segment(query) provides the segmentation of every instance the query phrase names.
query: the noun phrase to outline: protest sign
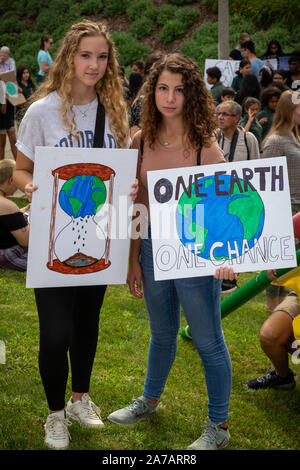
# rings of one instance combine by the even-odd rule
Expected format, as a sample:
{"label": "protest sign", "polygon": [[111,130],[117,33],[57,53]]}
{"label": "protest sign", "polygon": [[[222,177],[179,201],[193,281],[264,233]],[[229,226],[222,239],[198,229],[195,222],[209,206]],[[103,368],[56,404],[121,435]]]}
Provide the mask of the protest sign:
{"label": "protest sign", "polygon": [[137,150],[115,149],[45,147],[37,147],[34,168],[34,183],[39,188],[33,194],[30,216],[30,233],[26,287],[44,287],[109,284],[125,284],[126,280],[130,234],[130,208],[132,204],[129,194],[133,191],[131,187],[135,180],[137,156]]}
{"label": "protest sign", "polygon": [[26,102],[26,100],[23,94],[19,92],[18,91],[18,87],[16,79],[16,76],[14,72],[10,71],[11,72],[4,72],[0,73],[0,80],[6,83],[6,92],[8,96],[8,100],[13,106],[17,106],[22,104]]}
{"label": "protest sign", "polygon": [[218,267],[231,266],[235,272],[247,272],[296,266],[296,261],[286,157],[272,158],[222,164],[154,171],[148,172],[148,184],[153,250],[154,271],[156,280],[213,275]]}
{"label": "protest sign", "polygon": [[264,64],[269,67],[270,67],[272,71],[273,69],[273,73],[278,67],[278,63],[276,58],[271,58],[269,59],[263,59]]}
{"label": "protest sign", "polygon": [[205,72],[204,77],[207,88],[210,89],[212,85],[208,84],[207,79],[206,71],[207,69],[215,66],[219,68],[222,74],[221,78],[220,80],[225,87],[231,87],[232,81],[235,76],[239,68],[239,62],[241,61],[229,60],[207,59],[205,61]]}

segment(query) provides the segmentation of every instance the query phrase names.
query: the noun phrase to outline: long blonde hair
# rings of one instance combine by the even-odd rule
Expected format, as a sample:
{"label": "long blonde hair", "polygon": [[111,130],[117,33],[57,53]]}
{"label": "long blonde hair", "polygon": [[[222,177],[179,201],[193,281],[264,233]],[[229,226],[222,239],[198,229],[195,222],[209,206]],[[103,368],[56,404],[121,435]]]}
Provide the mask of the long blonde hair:
{"label": "long blonde hair", "polygon": [[[118,143],[119,147],[123,148],[128,145],[129,131],[126,112],[126,105],[123,96],[123,87],[118,72],[118,64],[114,45],[104,24],[85,20],[71,26],[62,43],[55,59],[49,70],[49,75],[36,92],[33,97],[33,101],[40,99],[55,91],[59,92],[62,102],[62,122],[69,130],[71,135],[78,137],[79,133],[75,120],[75,113],[73,109],[74,103],[72,95],[72,79],[74,76],[74,57],[78,50],[81,39],[85,37],[103,36],[107,42],[109,49],[109,53],[107,66],[105,74],[96,84],[95,89],[101,101],[110,120],[110,127],[112,132]],[[71,123],[68,117],[68,106],[69,104],[72,116]]]}
{"label": "long blonde hair", "polygon": [[296,108],[300,103],[300,93],[289,90],[285,90],[281,95],[278,102],[275,113],[273,118],[272,125],[263,143],[267,140],[267,138],[274,134],[279,135],[286,135],[292,131],[293,131],[299,142],[300,139],[299,127],[294,123],[293,118],[293,114]]}

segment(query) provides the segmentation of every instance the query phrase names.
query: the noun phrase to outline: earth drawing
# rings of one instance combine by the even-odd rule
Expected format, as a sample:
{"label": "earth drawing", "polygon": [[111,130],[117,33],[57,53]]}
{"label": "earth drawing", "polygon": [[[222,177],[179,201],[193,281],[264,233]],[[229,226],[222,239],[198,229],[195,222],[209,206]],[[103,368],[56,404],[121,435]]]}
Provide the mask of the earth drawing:
{"label": "earth drawing", "polygon": [[65,182],[60,191],[59,196],[59,202],[62,209],[70,216],[76,218],[80,217],[83,218],[89,215],[91,216],[96,214],[104,204],[106,199],[106,187],[102,180],[98,176],[84,175],[79,175],[71,178]]}
{"label": "earth drawing", "polygon": [[[247,242],[250,250],[262,234],[265,217],[264,204],[258,192],[248,187],[248,191],[244,191],[243,179],[238,179],[243,192],[240,192],[239,184],[235,184],[231,195],[229,190],[230,186],[230,175],[223,175],[222,191],[229,193],[225,195],[216,195],[215,180],[213,176],[209,176],[199,179],[198,183],[200,183],[207,196],[197,197],[195,187],[193,183],[190,198],[186,192],[179,199],[176,212],[176,225],[178,237],[186,248],[204,259],[211,260],[210,253],[212,245],[216,242],[222,242],[222,246],[214,248],[213,255],[215,259],[229,259],[228,252],[228,242],[233,251],[238,246],[238,253],[242,253],[243,243]],[[232,254],[231,259],[237,256]],[[195,251],[195,244],[198,245]]]}

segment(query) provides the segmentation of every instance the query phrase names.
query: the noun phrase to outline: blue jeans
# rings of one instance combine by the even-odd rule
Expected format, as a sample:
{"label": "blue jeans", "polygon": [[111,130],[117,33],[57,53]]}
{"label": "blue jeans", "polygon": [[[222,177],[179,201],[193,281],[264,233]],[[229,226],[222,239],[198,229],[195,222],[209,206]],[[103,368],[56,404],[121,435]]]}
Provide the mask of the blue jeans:
{"label": "blue jeans", "polygon": [[149,316],[151,335],[148,358],[147,373],[143,394],[146,398],[154,400],[158,399],[162,393],[177,352],[177,340],[180,323],[181,305],[190,328],[193,341],[202,361],[204,369],[209,401],[208,405],[209,411],[208,416],[211,421],[221,423],[227,421],[231,387],[232,374],[230,357],[225,342],[221,324],[220,302],[221,282],[211,276],[159,281],[154,280],[152,249],[152,242],[150,238],[142,240],[141,253],[141,263],[143,275],[143,288],[145,301]]}

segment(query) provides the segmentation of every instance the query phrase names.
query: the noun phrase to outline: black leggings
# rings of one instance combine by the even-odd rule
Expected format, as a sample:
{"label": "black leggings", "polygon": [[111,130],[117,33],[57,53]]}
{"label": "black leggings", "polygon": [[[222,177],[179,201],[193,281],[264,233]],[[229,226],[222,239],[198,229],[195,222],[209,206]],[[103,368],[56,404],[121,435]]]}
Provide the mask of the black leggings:
{"label": "black leggings", "polygon": [[40,340],[39,363],[40,372],[50,410],[55,411],[65,408],[65,393],[68,376],[68,352],[69,350],[72,376],[72,391],[81,393],[89,391],[90,378],[97,346],[99,325],[99,315],[107,285],[101,286],[91,286],[48,288],[41,288],[35,289],[35,294],[40,324]]}

